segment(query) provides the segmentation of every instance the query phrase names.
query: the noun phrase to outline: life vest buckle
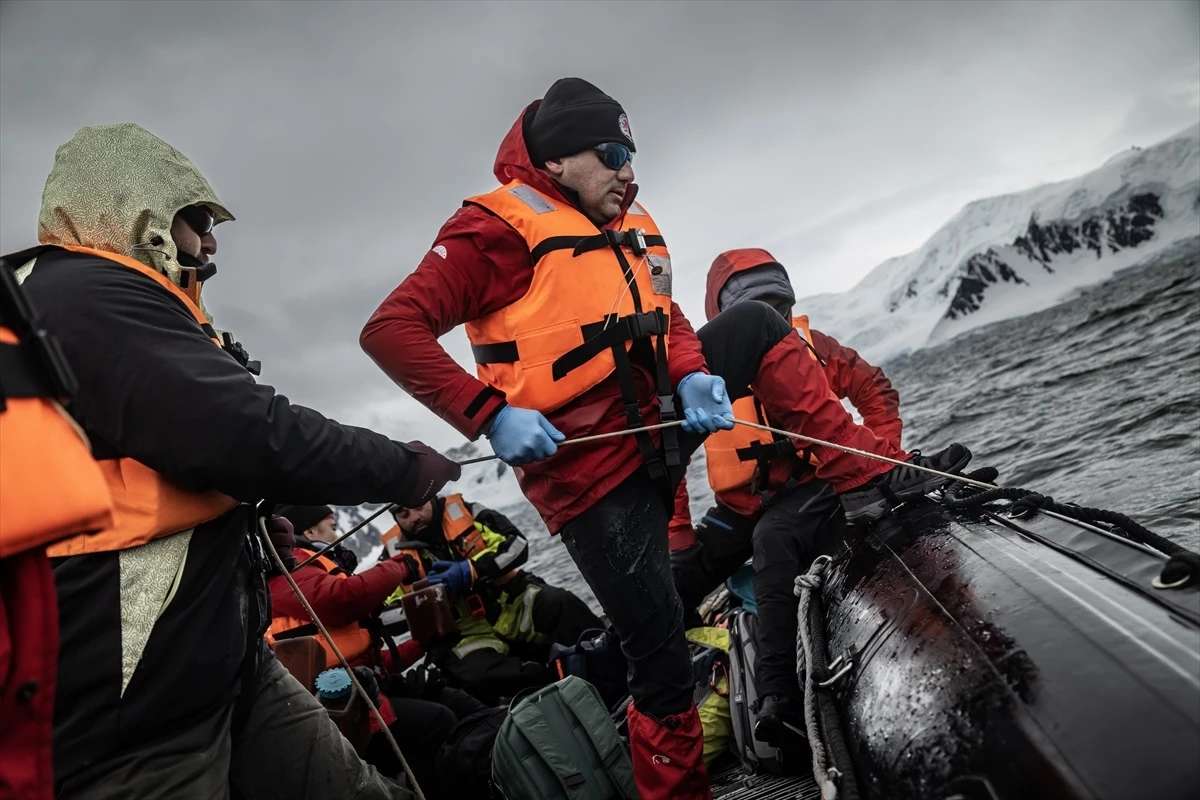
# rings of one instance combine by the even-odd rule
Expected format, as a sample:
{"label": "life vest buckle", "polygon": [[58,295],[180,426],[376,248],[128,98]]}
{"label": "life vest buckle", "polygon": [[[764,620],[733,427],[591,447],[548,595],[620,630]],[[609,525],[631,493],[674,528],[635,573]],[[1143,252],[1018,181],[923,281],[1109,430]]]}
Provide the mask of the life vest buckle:
{"label": "life vest buckle", "polygon": [[631,314],[626,317],[628,332],[630,339],[648,338],[662,333],[662,326],[657,312],[648,312]]}
{"label": "life vest buckle", "polygon": [[627,231],[626,233],[630,248],[635,256],[643,256],[649,251],[645,239],[644,230],[635,228]]}

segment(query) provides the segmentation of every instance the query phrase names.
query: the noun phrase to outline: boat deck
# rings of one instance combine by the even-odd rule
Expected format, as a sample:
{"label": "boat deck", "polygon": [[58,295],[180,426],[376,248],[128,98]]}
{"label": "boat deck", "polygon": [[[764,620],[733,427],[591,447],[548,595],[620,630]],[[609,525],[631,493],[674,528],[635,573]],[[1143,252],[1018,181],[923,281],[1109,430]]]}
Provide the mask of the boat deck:
{"label": "boat deck", "polygon": [[764,774],[748,775],[742,769],[736,758],[726,755],[714,763],[710,775],[710,779],[714,800],[810,800],[820,800],[820,792],[811,774],[781,776]]}

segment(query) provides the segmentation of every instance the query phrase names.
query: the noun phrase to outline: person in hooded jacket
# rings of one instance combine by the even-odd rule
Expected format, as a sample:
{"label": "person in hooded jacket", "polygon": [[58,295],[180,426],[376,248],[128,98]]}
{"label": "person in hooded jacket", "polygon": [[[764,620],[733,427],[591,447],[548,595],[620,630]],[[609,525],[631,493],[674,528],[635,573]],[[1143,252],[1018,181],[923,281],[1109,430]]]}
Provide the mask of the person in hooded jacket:
{"label": "person in hooded jacket", "polygon": [[[750,384],[765,391],[772,419],[792,431],[900,460],[911,457],[855,423],[828,389],[792,388],[809,352],[794,329],[764,302],[741,303],[714,319],[697,335],[672,298],[672,264],[666,239],[637,197],[632,161],[636,149],[628,117],[619,103],[582,78],[563,78],[523,111],[501,144],[493,170],[501,187],[472,197],[447,221],[419,265],[376,310],[359,337],[364,349],[394,381],[472,440],[486,434],[498,456],[515,468],[522,490],[553,533],[558,534],[618,633],[630,667],[629,732],[635,778],[642,799],[710,797],[681,603],[672,583],[667,537],[675,489],[687,457],[710,432],[733,427],[731,401],[748,394]],[[819,475],[839,492],[848,515],[863,523],[888,511],[889,500],[926,492],[932,481],[916,470],[816,448]],[[440,346],[437,338],[465,323],[478,375],[467,374]],[[958,445],[932,457],[914,456],[918,464],[954,469],[965,463],[966,450]],[[604,437],[558,449],[558,443],[585,435]],[[679,427],[644,429],[662,421]]]}
{"label": "person in hooded jacket", "polygon": [[262,640],[270,615],[255,503],[261,499],[422,503],[459,475],[459,467],[420,443],[400,443],[370,431],[338,424],[254,381],[244,351],[214,329],[200,299],[201,281],[214,273],[215,225],[234,219],[190,160],[136,124],[85,127],[58,149],[43,195],[37,246],[8,258],[23,265],[16,274],[73,368],[78,385],[70,412],[85,432],[113,498],[114,523],[101,532],[68,538],[50,547],[61,627],[54,735],[55,784],[57,797],[223,797],[230,789],[253,797],[407,797],[411,794],[360,761],[314,698],[280,666]]}
{"label": "person in hooded jacket", "polygon": [[[758,615],[758,648],[754,674],[761,703],[756,734],[768,743],[779,744],[788,724],[802,729],[800,688],[796,678],[795,651],[798,599],[792,590],[795,576],[808,569],[818,544],[827,547],[844,533],[845,517],[829,484],[814,477],[815,464],[810,451],[799,449],[788,439],[743,426],[716,433],[705,440],[706,468],[716,503],[693,529],[686,480],[680,482],[669,535],[674,580],[692,626],[701,624],[695,610],[702,599],[753,556],[755,601]],[[811,347],[810,368],[796,378],[827,385],[836,397],[849,400],[875,435],[900,448],[903,423],[899,415],[900,396],[881,369],[866,362],[858,353],[808,325],[807,316],[794,316],[795,294],[786,269],[763,249],[738,249],[716,256],[707,278],[706,314],[709,319],[740,303],[759,301],[773,307]],[[773,426],[758,392],[734,403],[735,416]]]}
{"label": "person in hooded jacket", "polygon": [[486,703],[502,703],[523,689],[542,687],[554,679],[546,665],[551,644],[575,645],[586,630],[604,630],[604,624],[579,597],[522,569],[530,554],[525,536],[505,515],[455,494],[435,499],[416,509],[393,508],[396,525],[381,537],[386,553],[396,558],[406,554],[419,559],[420,572],[432,584],[444,584],[456,602],[456,630],[450,639],[430,643],[430,659],[453,681]]}

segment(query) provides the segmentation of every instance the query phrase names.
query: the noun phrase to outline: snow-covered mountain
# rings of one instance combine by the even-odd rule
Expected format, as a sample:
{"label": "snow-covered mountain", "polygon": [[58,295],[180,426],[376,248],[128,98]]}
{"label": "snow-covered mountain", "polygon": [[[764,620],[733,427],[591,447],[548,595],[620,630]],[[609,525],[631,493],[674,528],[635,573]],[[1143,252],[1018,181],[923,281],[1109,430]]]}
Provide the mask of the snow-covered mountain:
{"label": "snow-covered mountain", "polygon": [[803,298],[796,303],[817,328],[838,338],[877,362],[941,341],[985,324],[1042,310],[1065,300],[1078,289],[1105,280],[1119,270],[1171,252],[1200,249],[1200,128],[1199,124],[1153,146],[1125,151],[1082,177],[970,203],[916,251],[881,263],[850,291]]}

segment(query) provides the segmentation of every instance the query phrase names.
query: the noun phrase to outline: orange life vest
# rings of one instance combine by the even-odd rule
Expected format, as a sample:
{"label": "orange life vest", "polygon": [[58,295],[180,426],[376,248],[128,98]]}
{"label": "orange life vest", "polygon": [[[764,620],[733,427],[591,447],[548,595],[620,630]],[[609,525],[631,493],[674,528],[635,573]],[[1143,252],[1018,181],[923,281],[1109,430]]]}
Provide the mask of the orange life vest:
{"label": "orange life vest", "polygon": [[85,435],[57,401],[67,402],[74,388],[74,377],[52,337],[38,327],[35,315],[11,270],[21,264],[0,262],[0,559],[50,544],[64,537],[103,529],[112,525],[112,501],[105,481],[92,456]]}
{"label": "orange life vest", "polygon": [[[718,432],[709,436],[704,442],[709,483],[716,495],[734,491],[746,490],[757,491],[756,480],[766,480],[770,461],[775,458],[797,454],[793,440],[743,425],[735,425],[732,430]],[[735,418],[769,424],[755,397],[751,394],[732,403]],[[793,317],[792,322],[797,331],[809,345],[809,355],[816,361],[816,356],[811,346],[812,339],[807,316]],[[815,464],[816,460],[809,456],[808,463]]]}
{"label": "orange life vest", "polygon": [[[485,550],[488,546],[481,531],[475,526],[475,518],[461,494],[453,494],[445,496],[440,528],[445,539],[459,560],[470,560]],[[418,554],[418,576],[412,580],[425,577],[426,569],[420,554],[428,550],[418,541],[403,541],[403,534],[397,524],[380,536],[387,557],[393,557],[407,550]],[[515,569],[492,582],[492,586],[501,586],[517,574]],[[403,588],[407,592],[412,584],[406,584]]]}
{"label": "orange life vest", "polygon": [[[672,273],[670,254],[656,224],[642,206],[632,202],[622,221],[627,229],[602,231],[577,209],[545,195],[517,180],[489,193],[470,198],[464,203],[477,205],[500,217],[525,239],[530,252],[534,277],[524,297],[465,325],[481,381],[504,395],[510,404],[549,413],[576,398],[617,372],[630,428],[643,426],[628,352],[640,341],[646,344],[655,363],[657,391],[663,421],[677,418],[667,369]],[[637,437],[651,475],[662,474],[662,464],[648,434]],[[674,428],[663,432],[667,466],[679,465]]]}
{"label": "orange life vest", "polygon": [[[266,639],[270,644],[276,640],[311,635],[316,637],[326,654],[326,669],[340,664],[329,643],[310,619],[278,615],[274,615],[266,633]],[[348,663],[365,652],[372,646],[372,635],[359,621],[339,629],[325,626]],[[338,579],[345,580],[349,576],[331,559],[320,554],[312,563]],[[312,552],[296,547],[294,553],[298,563],[310,557]]]}
{"label": "orange life vest", "polygon": [[[113,522],[97,534],[81,534],[62,540],[47,548],[47,555],[57,557],[120,550],[143,545],[154,539],[189,529],[218,517],[236,507],[239,501],[214,490],[194,491],[180,488],[152,469],[131,458],[100,459],[95,462],[107,485],[113,504]],[[197,306],[185,292],[156,270],[136,260],[111,252],[73,245],[56,245],[55,247],[106,259],[145,275],[183,303],[197,322],[219,348],[221,344],[212,327]],[[23,252],[38,253],[52,248],[45,246]],[[61,480],[56,476],[52,484]]]}

